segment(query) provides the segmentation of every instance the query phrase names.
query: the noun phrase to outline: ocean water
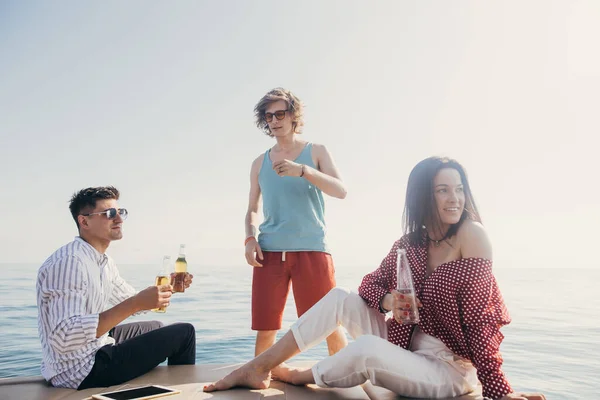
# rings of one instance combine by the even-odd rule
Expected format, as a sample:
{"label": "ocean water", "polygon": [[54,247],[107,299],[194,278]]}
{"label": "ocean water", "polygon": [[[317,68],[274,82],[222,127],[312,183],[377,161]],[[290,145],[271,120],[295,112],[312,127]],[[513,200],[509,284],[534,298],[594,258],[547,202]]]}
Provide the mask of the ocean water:
{"label": "ocean water", "polygon": [[[600,298],[597,287],[600,277],[600,269],[498,269],[494,272],[514,322],[502,329],[505,337],[501,349],[504,359],[504,370],[514,388],[521,391],[543,391],[549,399],[599,399],[600,369]],[[190,263],[190,271],[195,275],[193,286],[183,294],[175,294],[166,314],[149,313],[128,319],[128,321],[156,319],[168,323],[183,321],[194,323],[197,331],[197,363],[236,363],[252,359],[255,334],[250,328],[251,267],[197,267]],[[0,378],[19,376],[40,375],[41,347],[38,340],[35,282],[38,265],[22,264],[0,264],[2,271],[0,282]],[[121,275],[135,287],[140,289],[152,284],[158,265],[120,265]],[[375,267],[346,269],[342,266],[337,266],[338,285],[356,290],[363,275]],[[327,356],[326,344],[322,344],[298,356],[294,360],[312,360]],[[291,294],[284,313],[283,333],[297,317]]]}

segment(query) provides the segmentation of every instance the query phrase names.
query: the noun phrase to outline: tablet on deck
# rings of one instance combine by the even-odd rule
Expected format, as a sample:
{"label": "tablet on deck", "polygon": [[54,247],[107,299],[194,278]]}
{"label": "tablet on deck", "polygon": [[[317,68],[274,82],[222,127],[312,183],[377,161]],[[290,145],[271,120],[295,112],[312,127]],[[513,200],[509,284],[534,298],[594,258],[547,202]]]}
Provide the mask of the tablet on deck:
{"label": "tablet on deck", "polygon": [[182,391],[157,385],[150,385],[141,387],[116,391],[108,392],[92,395],[92,399],[99,400],[144,400],[157,398],[181,393]]}

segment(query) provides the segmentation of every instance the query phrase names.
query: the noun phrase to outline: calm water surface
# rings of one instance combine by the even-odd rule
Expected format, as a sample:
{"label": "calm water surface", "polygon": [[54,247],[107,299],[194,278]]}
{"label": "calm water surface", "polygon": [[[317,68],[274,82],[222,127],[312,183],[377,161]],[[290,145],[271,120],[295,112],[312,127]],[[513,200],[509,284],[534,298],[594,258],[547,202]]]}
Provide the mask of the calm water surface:
{"label": "calm water surface", "polygon": [[[600,381],[600,297],[597,287],[600,277],[600,271],[592,269],[497,269],[495,273],[514,322],[502,329],[506,337],[501,348],[505,360],[504,369],[513,386],[518,390],[541,390],[551,399],[598,399]],[[195,276],[193,286],[184,293],[175,295],[166,314],[148,313],[127,321],[155,319],[168,323],[183,321],[194,323],[197,331],[197,363],[235,363],[252,359],[255,333],[250,330],[250,303],[251,267],[208,267],[196,268],[190,263],[190,270]],[[41,348],[38,337],[35,292],[35,279],[39,265],[23,264],[0,264],[3,272],[0,283],[0,377],[40,375]],[[122,265],[120,269],[122,276],[138,289],[151,285],[158,266]],[[364,274],[370,272],[370,268],[338,269],[338,284],[355,290]],[[319,359],[328,355],[325,343],[297,356],[296,360]],[[289,327],[296,318],[293,300],[290,295],[284,316],[284,328]]]}

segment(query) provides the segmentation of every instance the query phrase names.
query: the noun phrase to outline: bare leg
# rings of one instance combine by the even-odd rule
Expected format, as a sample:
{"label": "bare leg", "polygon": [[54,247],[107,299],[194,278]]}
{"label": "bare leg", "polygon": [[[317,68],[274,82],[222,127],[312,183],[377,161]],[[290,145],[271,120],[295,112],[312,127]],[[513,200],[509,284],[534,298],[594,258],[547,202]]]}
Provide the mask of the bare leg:
{"label": "bare leg", "polygon": [[272,369],[300,352],[292,332],[288,331],[281,339],[271,347],[252,360],[215,383],[205,387],[203,391],[208,392],[222,390],[226,390],[238,386],[247,387],[255,389],[264,389],[269,387],[271,378],[270,372]]}
{"label": "bare leg", "polygon": [[333,355],[348,345],[348,342],[343,328],[338,327],[336,331],[329,335],[326,339],[328,347],[329,355]]}
{"label": "bare leg", "polygon": [[255,346],[255,356],[257,356],[265,351],[269,348],[275,343],[276,339],[277,330],[267,330],[265,331],[257,331],[256,341]]}
{"label": "bare leg", "polygon": [[[259,355],[271,347],[275,343],[276,339],[276,335],[278,331],[274,330],[268,331],[258,331],[257,333],[255,349],[255,357]],[[273,368],[271,372],[272,378],[277,380],[279,375],[279,371],[280,367],[289,368],[284,362],[280,365]]]}

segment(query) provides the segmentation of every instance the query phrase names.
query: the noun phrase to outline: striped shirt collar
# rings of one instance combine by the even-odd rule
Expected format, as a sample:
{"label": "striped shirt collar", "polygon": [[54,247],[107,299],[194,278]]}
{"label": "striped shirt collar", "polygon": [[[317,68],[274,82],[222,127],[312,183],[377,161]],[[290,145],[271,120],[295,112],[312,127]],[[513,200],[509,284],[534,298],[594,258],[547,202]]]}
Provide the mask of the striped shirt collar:
{"label": "striped shirt collar", "polygon": [[81,237],[76,235],[75,240],[75,241],[80,243],[87,249],[91,251],[98,264],[98,266],[102,267],[106,264],[108,260],[108,257],[105,253],[101,253],[97,250],[90,244]]}

